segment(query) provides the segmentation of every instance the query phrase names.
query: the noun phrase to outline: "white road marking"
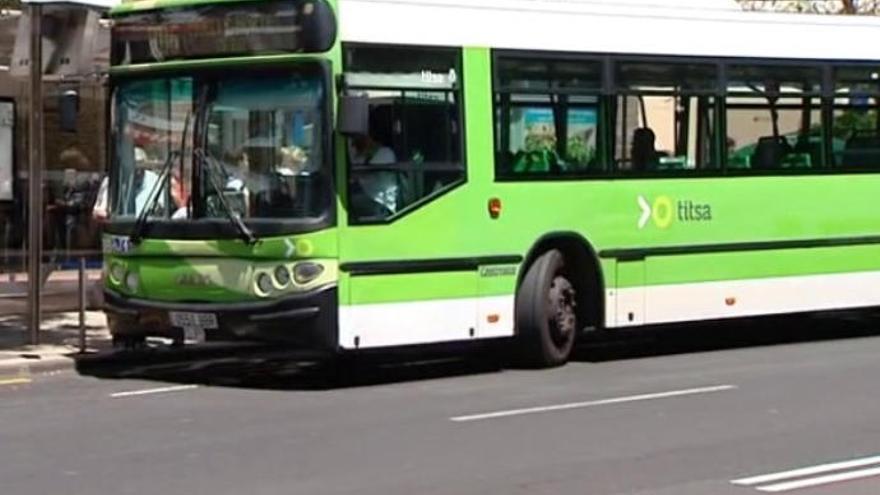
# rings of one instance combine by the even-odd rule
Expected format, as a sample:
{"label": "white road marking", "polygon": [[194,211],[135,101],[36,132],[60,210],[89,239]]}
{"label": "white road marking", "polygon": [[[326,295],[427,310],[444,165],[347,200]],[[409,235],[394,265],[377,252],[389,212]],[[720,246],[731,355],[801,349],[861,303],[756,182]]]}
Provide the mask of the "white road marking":
{"label": "white road marking", "polygon": [[11,385],[28,384],[32,382],[31,378],[21,377],[17,377],[11,378],[0,379],[0,386],[7,385]]}
{"label": "white road marking", "polygon": [[757,490],[764,492],[770,492],[774,493],[788,491],[805,488],[864,478],[880,476],[880,466],[874,468],[840,473],[795,481],[785,482],[777,484],[757,487]]}
{"label": "white road marking", "polygon": [[739,485],[755,485],[787,479],[813,475],[876,464],[880,464],[880,455],[870,457],[826,464],[802,468],[786,471],[750,477],[731,481],[731,483]]}
{"label": "white road marking", "polygon": [[174,386],[140,390],[121,392],[110,394],[110,397],[115,398],[119,398],[152,394],[174,392],[190,390],[198,388],[198,385],[182,385],[180,386]]}
{"label": "white road marking", "polygon": [[491,412],[478,414],[451,417],[450,420],[456,422],[465,422],[514,416],[566,410],[598,406],[668,398],[727,391],[737,389],[737,385],[720,385],[713,386],[631,396],[562,404]]}
{"label": "white road marking", "polygon": [[[869,457],[819,465],[739,479],[730,481],[733,484],[753,487],[758,491],[775,493],[863,478],[880,476],[880,467],[876,467],[880,462],[880,456]],[[871,468],[852,471],[852,469],[872,465],[876,466]],[[836,471],[844,471],[834,474],[824,474]],[[768,485],[764,483],[783,482]],[[813,476],[820,474],[824,476]]]}

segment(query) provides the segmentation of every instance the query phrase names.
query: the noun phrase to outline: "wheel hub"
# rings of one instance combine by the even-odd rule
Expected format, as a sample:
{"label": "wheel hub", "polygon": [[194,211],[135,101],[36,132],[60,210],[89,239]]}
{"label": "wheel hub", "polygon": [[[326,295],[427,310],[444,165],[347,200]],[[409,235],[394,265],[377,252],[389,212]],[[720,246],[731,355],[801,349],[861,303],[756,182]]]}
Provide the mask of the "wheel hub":
{"label": "wheel hub", "polygon": [[567,343],[574,336],[576,329],[576,294],[573,286],[564,276],[558,275],[552,281],[549,292],[549,313],[548,315],[554,339],[557,345],[561,346]]}

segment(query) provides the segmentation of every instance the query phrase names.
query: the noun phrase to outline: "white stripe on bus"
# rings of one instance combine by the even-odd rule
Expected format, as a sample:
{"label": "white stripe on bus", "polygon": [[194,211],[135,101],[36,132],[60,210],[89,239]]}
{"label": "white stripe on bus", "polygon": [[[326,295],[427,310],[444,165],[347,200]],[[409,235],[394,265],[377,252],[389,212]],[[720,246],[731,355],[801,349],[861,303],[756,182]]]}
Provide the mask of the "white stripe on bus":
{"label": "white stripe on bus", "polygon": [[339,344],[343,349],[368,348],[460,341],[513,336],[513,317],[514,295],[481,297],[340,306],[339,331]]}
{"label": "white stripe on bus", "polygon": [[[797,276],[661,285],[610,290],[606,292],[607,326],[618,327],[642,324],[655,324],[824,310],[868,307],[880,305],[880,271]],[[635,314],[631,322],[629,312]]]}
{"label": "white stripe on bus", "polygon": [[[662,285],[606,290],[606,326],[610,328],[647,324],[657,324],[838,309],[880,306],[880,271],[797,276]],[[509,295],[340,306],[339,345],[347,349],[410,345],[472,340],[513,336],[514,331],[514,295]]]}
{"label": "white stripe on bus", "polygon": [[[678,7],[664,8],[667,2],[656,1],[650,6],[627,5],[623,2],[574,2],[570,0],[340,0],[339,7],[341,14],[340,32],[342,41],[353,42],[429,46],[456,46],[594,53],[675,55],[680,56],[739,57],[814,59],[876,60],[877,56],[870,43],[862,41],[876,35],[880,20],[869,16],[805,16],[793,14],[743,12],[732,3],[728,11]],[[797,39],[799,43],[765,43],[766,39]],[[623,32],[643,34],[639,36],[619,36]]]}

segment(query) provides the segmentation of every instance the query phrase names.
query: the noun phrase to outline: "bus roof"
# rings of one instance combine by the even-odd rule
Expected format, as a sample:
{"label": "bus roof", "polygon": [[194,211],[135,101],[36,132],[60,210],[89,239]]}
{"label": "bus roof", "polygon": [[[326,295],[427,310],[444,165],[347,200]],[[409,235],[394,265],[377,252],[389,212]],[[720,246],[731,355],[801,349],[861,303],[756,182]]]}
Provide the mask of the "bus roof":
{"label": "bus roof", "polygon": [[[164,8],[218,3],[228,1],[232,2],[249,0],[22,0],[23,4],[31,2],[40,3],[99,4],[117,8],[123,11],[134,11],[151,10]],[[572,2],[584,2],[647,7],[652,8],[667,8],[673,5],[680,8],[687,8],[705,10],[741,10],[735,0],[568,0]]]}
{"label": "bus roof", "polygon": [[848,60],[880,60],[880,53],[872,42],[880,33],[880,17],[743,12],[734,3],[704,0],[345,0],[340,0],[342,41],[445,46],[483,46],[497,48],[630,54],[656,54],[686,56],[782,58]]}

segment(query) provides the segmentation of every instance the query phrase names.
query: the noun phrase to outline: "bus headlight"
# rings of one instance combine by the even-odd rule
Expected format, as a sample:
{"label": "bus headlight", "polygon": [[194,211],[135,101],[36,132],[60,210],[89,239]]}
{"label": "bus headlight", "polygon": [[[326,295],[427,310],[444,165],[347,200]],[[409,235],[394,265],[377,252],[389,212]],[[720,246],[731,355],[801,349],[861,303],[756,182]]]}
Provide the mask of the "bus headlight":
{"label": "bus headlight", "polygon": [[139,277],[137,273],[133,272],[129,272],[125,277],[125,285],[128,291],[133,293],[138,291],[139,286]]}
{"label": "bus headlight", "polygon": [[287,267],[283,265],[280,265],[275,269],[274,274],[275,282],[279,285],[277,286],[284,288],[289,284],[290,280],[290,273]]}
{"label": "bus headlight", "polygon": [[265,273],[261,273],[257,276],[256,283],[256,287],[258,291],[262,295],[269,295],[272,291],[274,287],[272,280],[269,274]]}
{"label": "bus headlight", "polygon": [[301,285],[309,283],[319,277],[324,272],[324,267],[319,264],[311,262],[302,262],[295,265],[294,270],[294,280]]}
{"label": "bus headlight", "polygon": [[113,263],[110,267],[109,274],[110,278],[113,283],[118,284],[123,283],[125,276],[125,266],[121,263]]}

